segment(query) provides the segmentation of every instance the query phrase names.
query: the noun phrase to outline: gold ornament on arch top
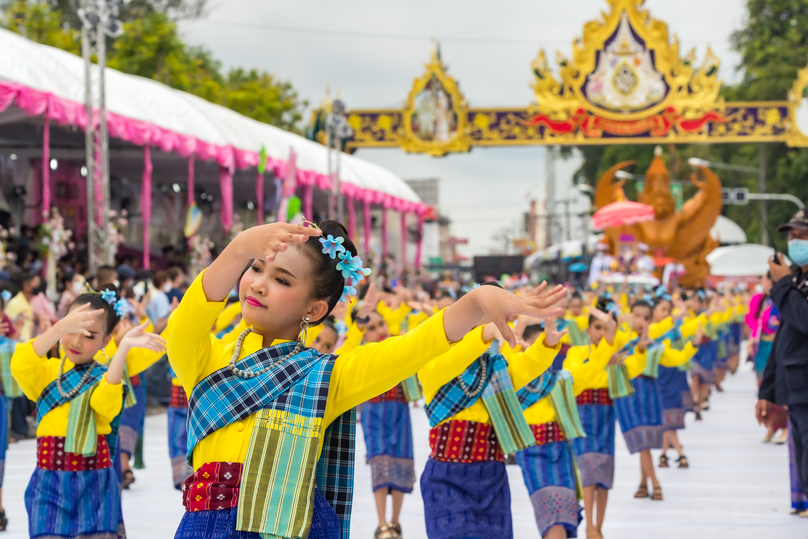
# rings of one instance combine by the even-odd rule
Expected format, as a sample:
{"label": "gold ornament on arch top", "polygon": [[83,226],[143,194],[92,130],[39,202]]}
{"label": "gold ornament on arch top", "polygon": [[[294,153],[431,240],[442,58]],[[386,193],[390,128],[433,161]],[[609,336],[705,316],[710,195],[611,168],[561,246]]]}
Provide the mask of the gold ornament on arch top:
{"label": "gold ornament on arch top", "polygon": [[441,59],[439,47],[434,45],[429,63],[425,64],[426,72],[414,81],[402,111],[399,145],[404,151],[422,153],[434,156],[443,156],[451,152],[466,152],[470,150],[472,142],[468,134],[468,107],[455,79],[448,75]]}
{"label": "gold ornament on arch top", "polygon": [[609,120],[630,121],[648,118],[663,112],[673,110],[686,119],[698,118],[711,111],[721,110],[725,104],[718,95],[722,83],[717,77],[720,61],[709,48],[701,69],[694,68],[695,51],[691,50],[684,58],[680,58],[678,37],[670,41],[666,23],[652,18],[647,10],[640,9],[645,0],[607,0],[612,9],[609,13],[602,13],[602,19],[585,23],[583,37],[574,41],[572,60],[557,52],[559,81],[551,72],[543,49],[532,64],[535,79],[532,85],[537,102],[535,112],[556,121],[565,121],[582,109]]}
{"label": "gold ornament on arch top", "polygon": [[804,67],[798,73],[797,78],[793,86],[788,95],[788,128],[786,134],[786,143],[792,147],[804,147],[808,146],[808,67]]}

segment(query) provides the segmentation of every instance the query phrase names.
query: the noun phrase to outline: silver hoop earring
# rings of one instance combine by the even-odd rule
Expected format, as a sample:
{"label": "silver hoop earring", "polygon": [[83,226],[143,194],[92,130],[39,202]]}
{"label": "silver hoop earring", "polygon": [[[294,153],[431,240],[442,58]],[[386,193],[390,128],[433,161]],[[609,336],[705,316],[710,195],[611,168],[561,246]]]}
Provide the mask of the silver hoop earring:
{"label": "silver hoop earring", "polygon": [[302,345],[306,347],[307,341],[307,331],[309,327],[310,316],[304,316],[302,321],[300,325],[301,331],[301,335],[299,338]]}

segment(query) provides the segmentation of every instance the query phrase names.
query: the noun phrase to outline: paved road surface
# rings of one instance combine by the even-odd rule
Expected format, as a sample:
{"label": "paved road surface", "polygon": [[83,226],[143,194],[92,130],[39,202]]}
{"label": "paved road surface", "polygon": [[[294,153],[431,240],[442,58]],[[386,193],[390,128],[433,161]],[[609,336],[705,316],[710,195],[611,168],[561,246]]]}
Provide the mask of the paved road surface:
{"label": "paved road surface", "polygon": [[[620,433],[617,437],[616,485],[610,500],[604,534],[609,539],[685,539],[707,537],[712,539],[805,538],[808,534],[808,520],[789,515],[790,503],[787,447],[760,443],[764,432],[754,421],[755,385],[754,374],[746,370],[727,380],[724,393],[714,395],[711,409],[700,424],[688,415],[688,428],[681,435],[692,468],[658,470],[666,501],[633,500],[632,496],[639,481],[639,458],[628,455]],[[137,482],[124,495],[124,512],[129,538],[171,538],[182,513],[180,494],[171,487],[170,464],[167,453],[165,415],[147,417],[145,461],[148,469],[137,471]],[[10,445],[7,457],[3,499],[10,524],[7,539],[28,537],[23,497],[35,460],[35,445],[32,440]],[[371,539],[377,522],[370,487],[369,467],[364,464],[364,446],[360,429],[358,435],[356,492],[352,525],[352,538]],[[511,481],[516,539],[538,537],[528,496],[518,466],[509,466],[508,471]],[[402,521],[405,539],[426,538],[421,497],[417,490],[405,499]],[[412,409],[418,476],[428,456],[427,423],[423,409]],[[579,529],[583,538],[585,527],[583,523]]]}

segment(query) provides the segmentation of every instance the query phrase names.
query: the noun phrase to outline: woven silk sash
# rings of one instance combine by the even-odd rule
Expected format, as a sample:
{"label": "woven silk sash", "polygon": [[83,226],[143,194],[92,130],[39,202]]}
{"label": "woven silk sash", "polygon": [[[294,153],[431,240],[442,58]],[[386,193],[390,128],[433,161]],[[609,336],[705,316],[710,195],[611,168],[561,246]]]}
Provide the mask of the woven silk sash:
{"label": "woven silk sash", "polygon": [[523,410],[526,410],[543,399],[548,396],[555,385],[558,374],[557,372],[552,372],[548,370],[517,391],[517,397]]}
{"label": "woven silk sash", "polygon": [[[36,421],[37,426],[45,415],[54,409],[70,401],[60,395],[56,383],[55,379],[43,390],[36,402]],[[86,364],[82,365],[77,365],[63,374],[62,381],[62,390],[67,393],[78,385],[86,371],[93,364]],[[74,399],[89,391],[99,382],[106,372],[106,367],[95,363],[92,371],[84,385],[83,385]]]}
{"label": "woven silk sash", "polygon": [[24,395],[11,374],[10,363],[16,347],[16,341],[4,337],[0,337],[0,380],[2,380],[2,389],[4,397],[11,398],[20,397]]}
{"label": "woven silk sash", "polygon": [[627,369],[625,365],[612,365],[606,367],[609,396],[613,400],[617,398],[631,396],[634,392],[634,388],[629,377]]}
{"label": "woven silk sash", "polygon": [[[190,462],[195,445],[207,435],[234,422],[257,414],[245,459],[239,496],[236,529],[260,533],[266,537],[307,537],[311,523],[315,483],[339,517],[343,539],[349,539],[353,483],[355,410],[348,411],[333,422],[324,433],[323,449],[318,460],[318,444],[322,430],[331,372],[336,357],[321,355],[311,349],[306,350],[276,365],[262,376],[245,379],[237,377],[226,367],[211,374],[195,386],[189,401],[189,430],[188,457]],[[239,361],[239,368],[255,371],[289,354],[295,343],[283,343],[259,351]]]}
{"label": "woven silk sash", "polygon": [[471,364],[463,373],[447,384],[440,388],[436,396],[425,406],[431,427],[434,427],[472,405],[482,398],[504,453],[510,454],[535,445],[535,440],[525,419],[507,370],[507,363],[503,355],[488,351]]}
{"label": "woven silk sash", "polygon": [[482,393],[482,399],[491,419],[504,454],[513,454],[523,449],[535,445],[535,438],[525,418],[512,384],[507,368],[507,362],[501,354],[497,354],[492,357],[494,364],[493,372]]}
{"label": "woven silk sash", "polygon": [[584,346],[589,344],[589,340],[588,336],[585,332],[580,329],[575,319],[566,322],[566,327],[570,341],[571,346]]}
{"label": "woven silk sash", "polygon": [[127,387],[126,397],[124,403],[124,408],[129,408],[135,406],[137,403],[137,399],[135,395],[134,388],[130,376],[128,372],[128,366],[125,365],[122,377],[123,384]]}
{"label": "woven silk sash", "polygon": [[90,404],[93,393],[99,384],[95,383],[88,391],[83,392],[71,401],[69,411],[65,444],[65,452],[86,456],[91,456],[96,453],[97,441],[95,414]]}
{"label": "woven silk sash", "polygon": [[647,350],[646,355],[646,363],[642,375],[648,377],[656,379],[658,375],[661,358],[665,350],[664,344],[652,344]]}
{"label": "woven silk sash", "polygon": [[560,426],[567,440],[571,440],[575,438],[586,437],[586,435],[579,417],[575,394],[573,388],[573,379],[571,373],[566,370],[562,370],[557,373],[556,381],[551,390],[548,397],[556,415],[556,421]]}
{"label": "woven silk sash", "polygon": [[405,398],[407,402],[411,402],[419,400],[424,396],[420,383],[418,380],[417,375],[412,375],[401,383]]}

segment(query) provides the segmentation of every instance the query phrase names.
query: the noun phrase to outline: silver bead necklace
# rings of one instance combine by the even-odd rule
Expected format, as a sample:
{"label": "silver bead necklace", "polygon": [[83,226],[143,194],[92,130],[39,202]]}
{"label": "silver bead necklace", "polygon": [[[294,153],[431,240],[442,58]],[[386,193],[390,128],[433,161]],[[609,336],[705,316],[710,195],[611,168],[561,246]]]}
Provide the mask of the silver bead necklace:
{"label": "silver bead necklace", "polygon": [[481,355],[477,360],[481,365],[481,373],[480,378],[473,391],[470,392],[468,387],[463,380],[461,375],[457,377],[458,382],[462,389],[465,396],[471,398],[477,397],[483,390],[488,381],[487,360]]}
{"label": "silver bead necklace", "polygon": [[96,365],[98,365],[97,361],[93,360],[90,366],[84,374],[77,385],[73,388],[65,392],[62,387],[62,378],[64,374],[64,369],[66,360],[66,356],[63,356],[60,363],[59,372],[56,382],[58,392],[63,399],[71,400],[78,394],[80,390],[87,382]]}
{"label": "silver bead necklace", "polygon": [[[262,375],[268,372],[277,365],[282,363],[300,353],[304,346],[304,341],[307,337],[298,337],[295,348],[287,355],[270,363],[263,368],[257,371],[242,370],[236,367],[236,363],[238,360],[245,338],[252,332],[251,328],[246,328],[239,336],[236,342],[233,354],[228,364],[228,367],[232,374],[240,378],[249,379]],[[307,335],[308,321],[307,319],[300,324],[303,331],[303,335]]]}

